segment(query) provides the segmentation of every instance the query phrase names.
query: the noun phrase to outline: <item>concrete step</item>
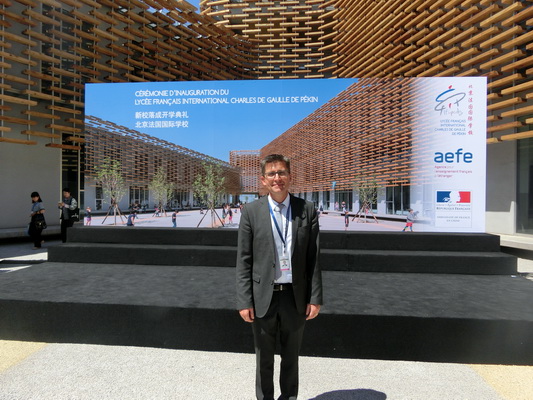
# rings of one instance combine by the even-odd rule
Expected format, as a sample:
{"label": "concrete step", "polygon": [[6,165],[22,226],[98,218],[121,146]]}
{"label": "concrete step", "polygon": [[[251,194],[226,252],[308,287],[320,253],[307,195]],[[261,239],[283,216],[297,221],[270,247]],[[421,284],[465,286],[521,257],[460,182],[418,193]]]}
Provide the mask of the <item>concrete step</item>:
{"label": "concrete step", "polygon": [[[485,251],[500,252],[499,236],[481,233],[446,233],[424,232],[366,232],[321,231],[320,238],[320,244],[323,249],[395,250],[454,251]],[[104,227],[92,226],[88,227],[79,225],[68,230],[68,242],[93,243],[161,244],[190,245],[237,246],[238,233],[236,229],[196,228],[162,228],[128,227]]]}
{"label": "concrete step", "polygon": [[[488,274],[509,275],[517,273],[517,262],[516,257],[503,253],[487,252],[418,251],[414,251],[322,249],[320,262],[323,270],[338,271],[371,272],[439,273],[462,274]],[[75,262],[144,265],[204,266],[221,267],[235,267],[237,248],[233,246],[183,245],[99,243],[66,243],[48,249],[48,260],[55,262]]]}
{"label": "concrete step", "polygon": [[512,275],[517,273],[517,258],[507,254],[495,252],[419,251],[379,250],[381,251],[368,250],[322,249],[321,254],[322,270],[362,272],[387,272],[422,273],[500,275]]}
{"label": "concrete step", "polygon": [[391,250],[435,251],[478,252],[500,252],[500,247],[499,236],[482,233],[449,233],[427,232],[367,232],[365,231],[357,232],[327,231],[321,233],[320,248],[329,249]]}
{"label": "concrete step", "polygon": [[236,246],[238,231],[234,229],[200,228],[166,228],[162,227],[158,228],[134,227],[120,227],[76,226],[68,230],[68,243],[121,243],[134,245],[143,244],[166,245],[191,245]]}
{"label": "concrete step", "polygon": [[235,246],[182,245],[156,244],[95,243],[74,243],[62,244],[48,249],[48,260],[55,262],[94,263],[117,264],[146,265],[193,266],[234,267],[235,263],[237,250]]}
{"label": "concrete step", "polygon": [[[486,234],[395,232],[354,232],[322,231],[320,237],[322,269],[334,271],[435,273],[466,274],[496,274],[509,275],[518,273],[516,257],[500,252],[499,236]],[[238,230],[199,228],[148,228],[126,227],[92,227],[77,226],[69,230],[67,243],[48,250],[48,260],[52,262],[191,266],[235,267]]]}

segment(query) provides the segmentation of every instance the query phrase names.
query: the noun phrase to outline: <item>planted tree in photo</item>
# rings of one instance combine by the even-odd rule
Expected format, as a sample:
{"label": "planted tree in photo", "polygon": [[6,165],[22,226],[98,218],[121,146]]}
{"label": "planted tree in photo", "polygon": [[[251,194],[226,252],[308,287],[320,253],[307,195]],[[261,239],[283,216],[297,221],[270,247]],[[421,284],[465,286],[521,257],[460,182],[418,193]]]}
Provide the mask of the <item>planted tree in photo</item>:
{"label": "planted tree in photo", "polygon": [[149,185],[149,189],[156,203],[159,208],[160,212],[166,214],[166,206],[172,195],[173,189],[173,184],[167,181],[167,174],[162,166],[160,166],[155,173],[152,180]]}
{"label": "planted tree in photo", "polygon": [[356,215],[352,218],[352,222],[357,216],[358,222],[361,217],[365,218],[363,219],[366,224],[366,218],[367,214],[371,214],[377,224],[379,222],[372,211],[372,204],[377,203],[378,187],[375,177],[371,177],[367,178],[358,179],[354,184],[354,186],[358,192],[360,208]]}
{"label": "planted tree in photo", "polygon": [[101,164],[95,167],[95,180],[102,188],[105,202],[108,197],[110,206],[106,215],[102,223],[103,224],[111,212],[113,212],[114,218],[114,223],[116,226],[116,218],[119,214],[122,222],[122,214],[118,205],[121,200],[126,193],[127,189],[122,176],[121,163],[117,160],[106,157]]}
{"label": "planted tree in photo", "polygon": [[[202,173],[198,174],[193,185],[194,195],[204,203],[207,209],[211,211],[212,227],[216,226],[216,218],[224,225],[223,220],[218,215],[215,210],[216,203],[220,195],[224,193],[224,186],[225,178],[222,169],[220,165],[203,163],[203,169]],[[207,213],[206,213],[197,226],[198,227]]]}

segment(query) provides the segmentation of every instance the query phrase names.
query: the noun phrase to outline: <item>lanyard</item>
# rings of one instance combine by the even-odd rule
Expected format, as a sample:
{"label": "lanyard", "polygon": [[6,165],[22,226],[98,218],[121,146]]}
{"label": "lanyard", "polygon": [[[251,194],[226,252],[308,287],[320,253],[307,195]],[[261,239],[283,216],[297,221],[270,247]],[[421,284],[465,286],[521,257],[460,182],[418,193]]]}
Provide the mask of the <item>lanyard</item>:
{"label": "lanyard", "polygon": [[[280,228],[269,201],[269,204],[268,202],[270,213],[274,222],[276,229],[284,247],[284,251],[286,250],[289,221],[291,207],[290,203],[287,209],[286,218],[285,231],[283,236]],[[280,213],[281,215],[281,211],[280,209]]]}

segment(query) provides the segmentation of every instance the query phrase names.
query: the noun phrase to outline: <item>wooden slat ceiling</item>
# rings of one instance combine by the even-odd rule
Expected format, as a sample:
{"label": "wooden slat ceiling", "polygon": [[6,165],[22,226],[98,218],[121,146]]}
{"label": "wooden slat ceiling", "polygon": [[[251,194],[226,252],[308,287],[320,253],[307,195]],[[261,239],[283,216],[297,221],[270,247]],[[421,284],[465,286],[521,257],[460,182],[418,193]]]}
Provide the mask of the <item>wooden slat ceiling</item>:
{"label": "wooden slat ceiling", "polygon": [[124,82],[290,78],[371,78],[471,76],[486,76],[488,80],[488,143],[532,137],[533,111],[533,31],[533,4],[524,1],[452,0],[381,1],[375,0],[294,0],[269,1],[201,0],[201,13],[184,0],[45,0],[0,0],[0,136],[4,143],[47,144],[81,148],[83,135],[84,84],[91,82]]}
{"label": "wooden slat ceiling", "polygon": [[497,2],[484,0],[420,0],[407,2],[398,0],[263,1],[201,0],[202,13],[218,20],[217,25],[232,28],[257,45],[260,51],[260,78],[310,78],[314,77],[367,78],[471,76],[486,76],[488,80],[488,137],[493,139],[489,143],[527,135],[505,137],[520,131],[530,131],[533,120],[532,104],[533,46],[533,4],[524,1],[510,0]]}

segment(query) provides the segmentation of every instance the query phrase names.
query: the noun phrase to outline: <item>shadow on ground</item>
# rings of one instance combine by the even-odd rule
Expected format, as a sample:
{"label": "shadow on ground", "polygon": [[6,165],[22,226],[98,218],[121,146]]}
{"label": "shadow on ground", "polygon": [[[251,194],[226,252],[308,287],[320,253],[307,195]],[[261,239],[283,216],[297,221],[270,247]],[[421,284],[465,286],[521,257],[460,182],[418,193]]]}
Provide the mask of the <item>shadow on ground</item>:
{"label": "shadow on ground", "polygon": [[324,393],[309,400],[384,400],[387,398],[386,394],[381,392],[369,389],[354,389],[352,390],[341,390]]}

